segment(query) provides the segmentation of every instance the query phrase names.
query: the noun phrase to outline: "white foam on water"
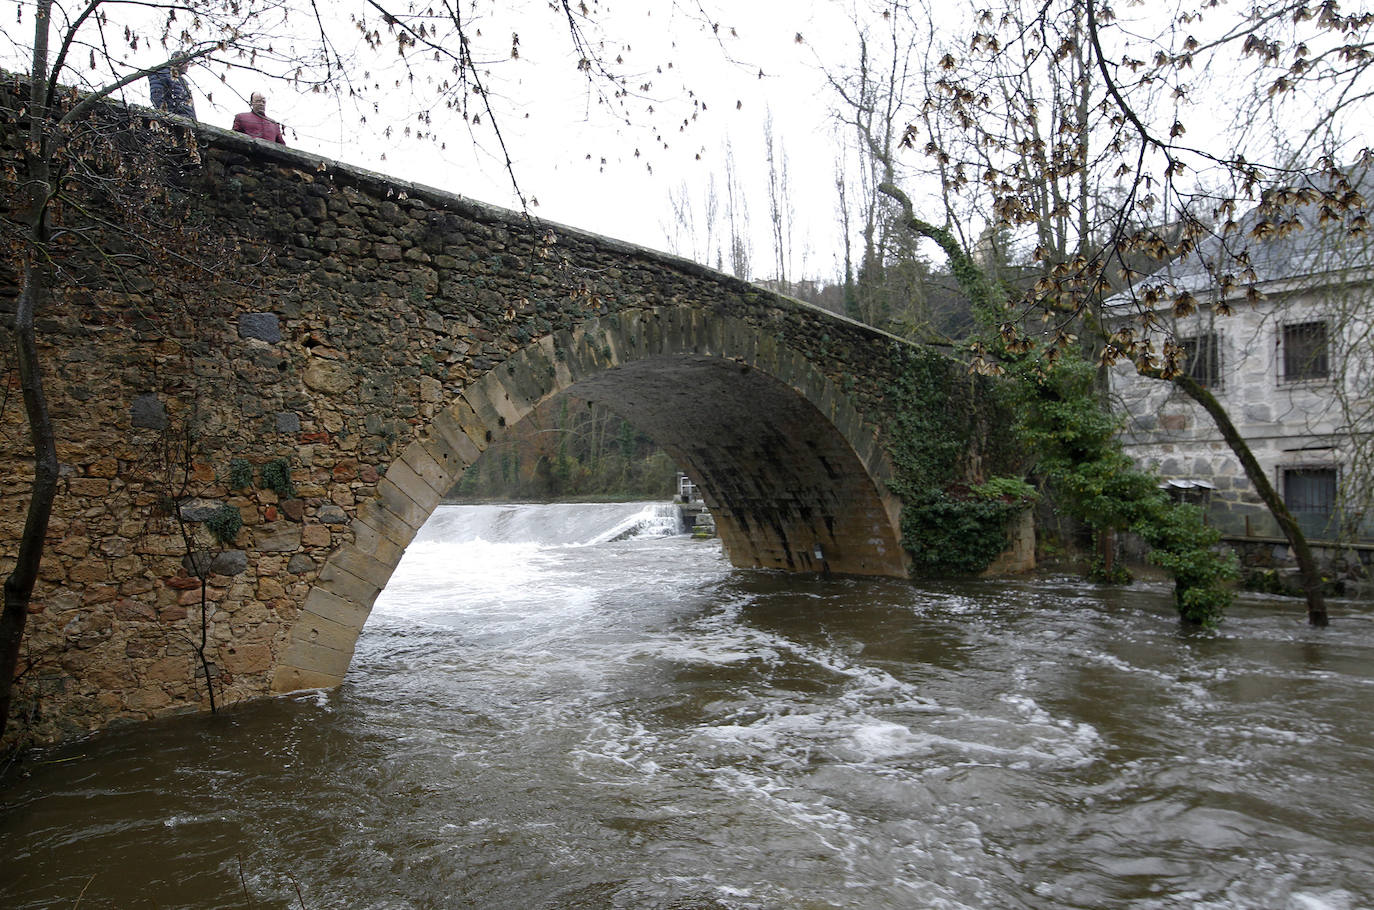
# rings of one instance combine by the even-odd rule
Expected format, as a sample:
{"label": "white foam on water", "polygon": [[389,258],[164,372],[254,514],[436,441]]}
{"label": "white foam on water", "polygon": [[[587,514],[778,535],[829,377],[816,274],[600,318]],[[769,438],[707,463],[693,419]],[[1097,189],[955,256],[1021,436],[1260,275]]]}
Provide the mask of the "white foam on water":
{"label": "white foam on water", "polygon": [[530,543],[548,547],[590,545],[628,536],[670,536],[680,532],[677,505],[663,502],[634,502],[630,503],[585,503],[440,505],[416,535],[415,542],[463,543],[480,540],[496,543]]}
{"label": "white foam on water", "polygon": [[1347,891],[1337,890],[1321,894],[1316,894],[1304,892],[1295,892],[1289,896],[1287,910],[1354,910],[1358,907],[1367,905],[1361,903],[1359,898]]}
{"label": "white foam on water", "polygon": [[580,545],[593,545],[622,540],[658,538],[677,535],[682,532],[682,518],[677,506],[671,503],[652,503],[644,506],[639,512],[625,517],[612,526],[601,531]]}

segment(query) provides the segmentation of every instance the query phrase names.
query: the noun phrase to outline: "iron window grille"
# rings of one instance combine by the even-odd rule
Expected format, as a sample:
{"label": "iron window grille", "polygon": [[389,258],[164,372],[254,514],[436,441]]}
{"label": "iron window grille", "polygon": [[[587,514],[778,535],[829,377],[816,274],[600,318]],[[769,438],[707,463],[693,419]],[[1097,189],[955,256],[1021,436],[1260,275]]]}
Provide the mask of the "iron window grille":
{"label": "iron window grille", "polygon": [[1204,387],[1217,388],[1221,386],[1221,368],[1219,335],[1214,332],[1181,338],[1178,345],[1183,349],[1186,359],[1186,374]]}
{"label": "iron window grille", "polygon": [[1283,490],[1284,502],[1306,535],[1315,538],[1328,537],[1332,529],[1336,511],[1337,491],[1337,470],[1333,467],[1297,467],[1283,469]]}
{"label": "iron window grille", "polygon": [[1290,382],[1327,379],[1330,375],[1328,343],[1328,326],[1323,320],[1284,325],[1282,329],[1282,347],[1283,379]]}

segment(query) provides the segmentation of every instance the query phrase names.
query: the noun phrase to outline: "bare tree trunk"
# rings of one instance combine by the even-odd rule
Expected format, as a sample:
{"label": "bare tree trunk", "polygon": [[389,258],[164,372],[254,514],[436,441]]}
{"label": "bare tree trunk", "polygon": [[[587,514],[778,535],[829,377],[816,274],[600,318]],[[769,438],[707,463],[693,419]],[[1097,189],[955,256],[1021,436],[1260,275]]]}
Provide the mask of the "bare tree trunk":
{"label": "bare tree trunk", "polygon": [[916,217],[909,197],[892,182],[883,182],[878,190],[898,202],[902,209],[903,217],[902,225],[907,229],[936,242],[945,254],[950,268],[960,288],[968,297],[975,310],[993,307],[997,302],[997,294],[993,284],[950,231]]}
{"label": "bare tree trunk", "polygon": [[751,271],[748,211],[743,188],[740,183],[735,164],[732,146],[727,139],[725,151],[726,215],[728,221],[729,239],[729,256],[730,272],[738,278],[749,280]]}
{"label": "bare tree trunk", "polygon": [[1208,390],[1187,374],[1180,374],[1171,381],[1209,413],[1228,445],[1241,463],[1247,477],[1276,520],[1293,550],[1298,565],[1307,604],[1308,621],[1311,626],[1326,627],[1329,622],[1322,587],[1322,580],[1310,548],[1300,527],[1273,486],[1224,408]]}
{"label": "bare tree trunk", "polygon": [[4,583],[3,610],[0,614],[0,739],[7,728],[24,631],[45,545],[48,526],[57,489],[58,469],[54,433],[43,387],[35,333],[35,314],[44,305],[53,275],[45,250],[48,237],[47,203],[51,187],[51,173],[44,127],[48,102],[47,65],[51,0],[39,0],[35,10],[34,42],[30,88],[29,134],[25,154],[25,200],[30,246],[26,254],[21,292],[16,307],[13,329],[17,367],[34,456],[34,480],[15,564]]}
{"label": "bare tree trunk", "polygon": [[26,264],[23,286],[16,310],[14,330],[19,376],[35,459],[33,485],[15,566],[5,581],[3,611],[0,615],[0,738],[4,735],[10,713],[13,685],[17,671],[24,630],[45,544],[48,525],[57,488],[58,470],[54,433],[43,388],[34,330],[34,318],[45,297],[48,284],[47,265],[34,257]]}
{"label": "bare tree trunk", "polygon": [[774,266],[779,289],[787,292],[787,269],[790,252],[788,241],[790,230],[788,215],[786,160],[785,150],[781,150],[773,132],[771,111],[766,117],[764,125],[764,135],[766,158],[768,169],[768,193],[772,243],[774,251]]}

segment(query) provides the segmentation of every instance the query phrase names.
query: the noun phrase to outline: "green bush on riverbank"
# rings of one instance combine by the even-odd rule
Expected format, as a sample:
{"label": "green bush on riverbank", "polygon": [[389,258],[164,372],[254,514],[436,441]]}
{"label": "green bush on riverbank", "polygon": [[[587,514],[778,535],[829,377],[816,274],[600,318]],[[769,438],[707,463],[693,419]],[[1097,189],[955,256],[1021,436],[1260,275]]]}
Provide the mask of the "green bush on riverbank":
{"label": "green bush on riverbank", "polygon": [[676,492],[676,464],[648,436],[602,407],[567,397],[543,405],[502,439],[494,441],[478,461],[472,465],[446,497],[450,501],[608,501],[672,499]]}

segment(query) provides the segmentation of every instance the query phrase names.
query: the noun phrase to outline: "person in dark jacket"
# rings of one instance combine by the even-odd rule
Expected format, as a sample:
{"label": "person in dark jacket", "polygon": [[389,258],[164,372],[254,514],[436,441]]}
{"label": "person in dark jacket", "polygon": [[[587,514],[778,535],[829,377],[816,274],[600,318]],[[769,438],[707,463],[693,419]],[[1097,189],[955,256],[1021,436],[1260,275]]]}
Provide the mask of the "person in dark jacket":
{"label": "person in dark jacket", "polygon": [[151,104],[156,109],[191,119],[196,117],[190,85],[185,76],[185,63],[174,63],[148,75]]}
{"label": "person in dark jacket", "polygon": [[266,141],[285,145],[283,132],[279,124],[265,116],[266,98],[262,93],[254,92],[250,98],[251,111],[236,115],[233,122],[233,130]]}

